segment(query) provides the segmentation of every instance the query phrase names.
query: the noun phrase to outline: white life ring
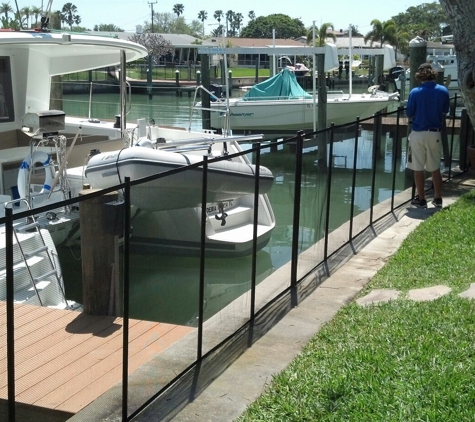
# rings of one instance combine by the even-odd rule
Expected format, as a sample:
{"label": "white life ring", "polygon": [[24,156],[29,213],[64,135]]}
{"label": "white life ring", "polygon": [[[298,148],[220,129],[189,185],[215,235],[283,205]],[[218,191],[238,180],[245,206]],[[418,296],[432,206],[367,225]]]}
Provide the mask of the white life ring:
{"label": "white life ring", "polygon": [[51,157],[47,152],[37,150],[33,154],[26,157],[21,164],[18,174],[17,183],[18,191],[20,198],[26,198],[29,191],[29,176],[31,164],[40,163],[45,169],[45,178],[42,190],[35,197],[35,205],[38,205],[45,201],[47,195],[51,191],[53,179],[52,172],[46,169],[51,163]]}

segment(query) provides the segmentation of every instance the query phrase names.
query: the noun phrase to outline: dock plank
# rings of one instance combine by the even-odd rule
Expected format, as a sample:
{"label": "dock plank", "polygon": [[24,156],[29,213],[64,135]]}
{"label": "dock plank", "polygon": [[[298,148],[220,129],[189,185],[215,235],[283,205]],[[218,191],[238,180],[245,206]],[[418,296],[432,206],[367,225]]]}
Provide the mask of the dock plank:
{"label": "dock plank", "polygon": [[[76,413],[122,380],[122,349],[123,319],[114,317],[85,315],[76,311],[62,310],[15,304],[15,389],[17,402],[40,407]],[[131,374],[149,360],[195,329],[190,327],[147,321],[129,320],[129,349],[128,372]],[[6,330],[2,330],[0,340],[0,399],[7,399],[6,348]],[[5,302],[0,302],[0,324],[6,324]]]}
{"label": "dock plank", "polygon": [[[107,356],[106,362],[99,362],[87,368],[87,370],[70,379],[59,389],[37,401],[33,404],[40,406],[54,408],[58,410],[78,411],[96,397],[98,392],[105,393],[110,387],[112,380],[122,379],[122,348]],[[152,353],[148,344],[147,338],[154,335],[155,327],[144,333],[140,333],[141,328],[136,329],[131,331],[129,351],[128,370],[129,375],[156,354],[164,350],[163,347],[158,346],[154,347],[154,353]],[[180,334],[176,340],[184,336],[191,330],[186,326],[186,330],[181,330],[171,327],[167,332],[176,331]],[[77,391],[77,384],[82,385],[87,385],[87,388]],[[167,345],[172,344],[171,337],[164,340]],[[154,342],[155,345],[161,342]]]}

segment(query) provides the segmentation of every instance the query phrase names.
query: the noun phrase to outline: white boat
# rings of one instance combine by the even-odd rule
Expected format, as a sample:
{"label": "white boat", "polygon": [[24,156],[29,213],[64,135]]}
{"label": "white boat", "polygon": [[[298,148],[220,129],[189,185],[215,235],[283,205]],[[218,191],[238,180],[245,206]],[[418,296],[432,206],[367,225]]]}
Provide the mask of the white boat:
{"label": "white boat", "polygon": [[[228,154],[241,151],[237,140],[244,141],[246,136],[223,138],[209,135],[203,138],[152,143],[148,138],[140,139],[137,146],[110,153],[98,154],[92,157],[85,168],[84,176],[94,188],[107,188],[123,182],[126,176],[135,180],[194,164],[197,166],[132,187],[131,202],[134,206],[132,245],[142,250],[158,249],[165,253],[196,254],[200,250],[202,202],[202,167],[197,165],[203,160],[203,150],[215,149],[221,156],[224,143]],[[256,179],[256,168],[244,156],[229,160],[214,161],[211,154],[208,166],[206,217],[206,253],[210,256],[242,256],[250,254],[253,248],[254,216],[254,195]],[[275,226],[275,219],[267,194],[273,183],[273,175],[267,168],[260,166],[259,173],[258,216],[256,245],[259,250],[266,245]],[[170,129],[153,127],[154,134],[165,135]]]}
{"label": "white boat", "polygon": [[[84,184],[99,188],[105,186],[94,178],[93,159],[86,176],[84,166],[92,151],[113,154],[117,151],[124,157],[147,151],[147,155],[158,155],[172,157],[174,162],[184,165],[202,160],[204,155],[215,157],[241,152],[240,142],[262,140],[262,136],[236,137],[215,134],[211,131],[196,131],[145,124],[144,118],[135,123],[127,122],[123,112],[118,125],[114,114],[109,122],[83,117],[65,116],[63,112],[49,109],[51,78],[56,75],[118,65],[124,70],[124,80],[121,85],[125,86],[125,63],[148,55],[146,49],[138,44],[114,38],[32,31],[0,32],[0,83],[4,88],[4,102],[1,108],[0,126],[3,142],[0,146],[0,205],[0,209],[20,196],[25,198],[15,210],[20,210],[27,206],[36,208],[78,195]],[[205,209],[209,210],[207,221],[216,220],[220,225],[207,227],[206,231],[213,246],[209,251],[231,255],[249,253],[253,243],[254,197],[248,182],[245,190],[235,181],[250,180],[253,168],[245,155],[219,165],[240,171],[226,174],[223,168],[218,179],[221,183],[211,195]],[[142,233],[139,241],[150,245],[171,243],[167,250],[172,250],[174,245],[186,243],[199,249],[201,208],[195,176],[192,189],[184,190],[188,193],[193,192],[193,201],[183,202],[183,196],[169,190],[175,199],[164,207],[162,200],[165,194],[155,187],[141,203],[138,199],[134,209],[139,210],[134,221],[134,233]],[[50,232],[55,244],[71,240],[71,232],[76,230],[78,215],[77,206],[52,213],[38,213],[37,223]],[[276,221],[265,192],[271,179],[262,169],[261,185],[264,192],[259,197],[258,245],[263,246],[268,240]],[[121,166],[120,177],[130,176],[135,179],[152,173],[143,171],[143,160],[134,167],[130,161]],[[183,225],[172,207],[180,207],[181,218],[186,215],[189,230],[170,233],[171,224]],[[152,228],[143,218],[145,213],[162,212]],[[138,143],[148,143],[151,148],[134,146]],[[121,100],[120,107],[124,111],[126,101]],[[152,202],[161,204],[158,212]],[[152,172],[161,171],[156,166]]]}
{"label": "white boat", "polygon": [[[259,84],[255,85],[244,97],[237,99],[219,99],[211,103],[211,128],[226,128],[229,118],[229,128],[240,131],[257,130],[278,132],[280,130],[303,130],[313,128],[318,104],[317,98],[303,90],[298,83],[294,73],[284,68],[280,73]],[[357,117],[364,118],[369,117],[388,106],[390,102],[398,100],[398,93],[388,93],[375,90],[371,92],[360,94],[346,94],[342,92],[327,92],[327,122],[337,125],[354,121]],[[197,103],[196,108],[201,109],[201,103]]]}
{"label": "white boat", "polygon": [[427,62],[432,63],[435,68],[443,69],[444,75],[444,84],[447,88],[451,96],[456,93],[460,98],[461,94],[458,78],[458,71],[457,58],[451,49],[449,54],[436,54],[435,51],[427,56]]}
{"label": "white boat", "polygon": [[[111,153],[100,153],[93,156],[89,161],[85,170],[85,176],[90,184],[96,188],[106,188],[118,185],[128,176],[132,181],[202,162],[202,157],[194,155],[168,151],[149,147],[137,147],[127,148]],[[199,206],[202,201],[202,166],[171,174],[134,187],[131,192],[131,203],[142,210],[149,211],[159,211],[193,207]],[[255,190],[255,179],[256,169],[254,165],[241,161],[222,160],[215,162],[210,162],[208,166],[207,191],[208,202],[218,202],[231,201],[245,195],[252,195]],[[260,167],[260,193],[265,194],[270,190],[273,182],[273,175],[266,167]]]}
{"label": "white boat", "polygon": [[[427,55],[426,60],[428,63],[432,63],[433,67],[439,71],[443,71],[444,77],[444,83],[452,97],[455,93],[460,97],[460,101],[462,101],[460,88],[458,78],[458,72],[457,57],[450,48],[448,54],[438,53],[435,49],[432,53]],[[409,94],[410,84],[410,69],[407,69],[405,75],[405,82],[406,94]],[[399,89],[400,87],[401,81],[397,79],[396,83]]]}
{"label": "white boat", "polygon": [[[48,183],[53,180],[62,153],[66,148],[67,138],[58,136],[58,130],[63,130],[70,124],[65,122],[63,113],[50,112],[51,76],[96,68],[119,62],[119,53],[123,52],[127,60],[135,60],[147,53],[144,48],[132,43],[105,38],[34,31],[1,31],[0,36],[0,132],[1,136],[0,153],[0,217],[4,216],[6,207],[18,211],[65,199],[66,192],[59,185],[55,188]],[[54,212],[40,213],[28,220],[15,220],[13,246],[14,302],[65,308],[78,306],[66,300],[61,266],[57,256],[55,238],[67,233],[77,218],[74,211],[61,208]],[[7,270],[5,226],[1,225],[2,234],[0,245],[0,300],[6,299]],[[32,131],[30,116],[36,116],[39,127]],[[79,126],[73,122],[68,133],[76,133]]]}

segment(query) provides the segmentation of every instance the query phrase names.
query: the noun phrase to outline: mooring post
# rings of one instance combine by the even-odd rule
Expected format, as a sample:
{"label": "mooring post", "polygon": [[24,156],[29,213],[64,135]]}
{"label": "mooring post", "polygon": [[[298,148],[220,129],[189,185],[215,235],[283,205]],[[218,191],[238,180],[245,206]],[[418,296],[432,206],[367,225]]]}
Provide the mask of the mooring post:
{"label": "mooring post", "polygon": [[232,70],[228,70],[228,79],[229,93],[229,97],[231,97],[233,85],[232,72]]}
{"label": "mooring post", "polygon": [[[123,221],[121,217],[123,209],[117,202],[118,195],[116,191],[103,195],[93,197],[80,203],[81,248],[82,264],[83,292],[83,299],[84,313],[92,315],[119,315],[119,310],[119,236],[120,226]],[[81,190],[78,196],[83,196],[99,191],[96,189]]]}
{"label": "mooring post", "polygon": [[[198,69],[198,71],[196,71],[196,87],[200,86],[201,84],[201,73]],[[201,89],[199,89],[196,93],[196,94],[198,98],[201,97]]]}
{"label": "mooring post", "polygon": [[[324,68],[325,54],[317,54],[315,58],[317,66],[318,80],[318,101],[317,114],[318,112],[317,121],[318,125],[314,125],[314,129],[319,130],[327,128],[327,93]],[[324,132],[318,135],[318,164],[319,168],[327,168],[327,149],[328,141],[327,132]]]}
{"label": "mooring post", "polygon": [[[209,55],[205,54],[200,54],[201,68],[201,72],[202,84],[205,88],[210,89],[210,76],[209,63],[210,63],[209,59]],[[201,114],[202,114],[202,129],[211,129],[210,118],[210,98],[209,94],[205,91],[203,91],[202,100],[202,106],[208,110],[203,110]]]}
{"label": "mooring post", "polygon": [[180,72],[177,68],[177,70],[175,70],[175,77],[176,91],[176,95],[179,96],[180,94],[180,88],[179,90],[180,84]]}
{"label": "mooring post", "polygon": [[152,56],[150,55],[148,56],[147,77],[147,92],[150,100],[152,98],[153,84],[153,65]]}
{"label": "mooring post", "polygon": [[427,41],[420,37],[416,37],[409,42],[409,48],[411,60],[410,61],[410,89],[420,85],[421,84],[415,80],[415,75],[420,65],[426,62],[427,52]]}

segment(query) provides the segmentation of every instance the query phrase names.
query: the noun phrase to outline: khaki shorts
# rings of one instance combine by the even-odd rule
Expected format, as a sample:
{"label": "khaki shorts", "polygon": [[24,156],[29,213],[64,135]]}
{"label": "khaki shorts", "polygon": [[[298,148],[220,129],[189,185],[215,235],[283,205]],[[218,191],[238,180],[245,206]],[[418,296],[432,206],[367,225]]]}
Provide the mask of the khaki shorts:
{"label": "khaki shorts", "polygon": [[409,147],[407,163],[407,168],[416,171],[421,171],[425,170],[431,172],[440,169],[440,165],[442,154],[441,132],[421,131],[411,131],[409,138]]}

